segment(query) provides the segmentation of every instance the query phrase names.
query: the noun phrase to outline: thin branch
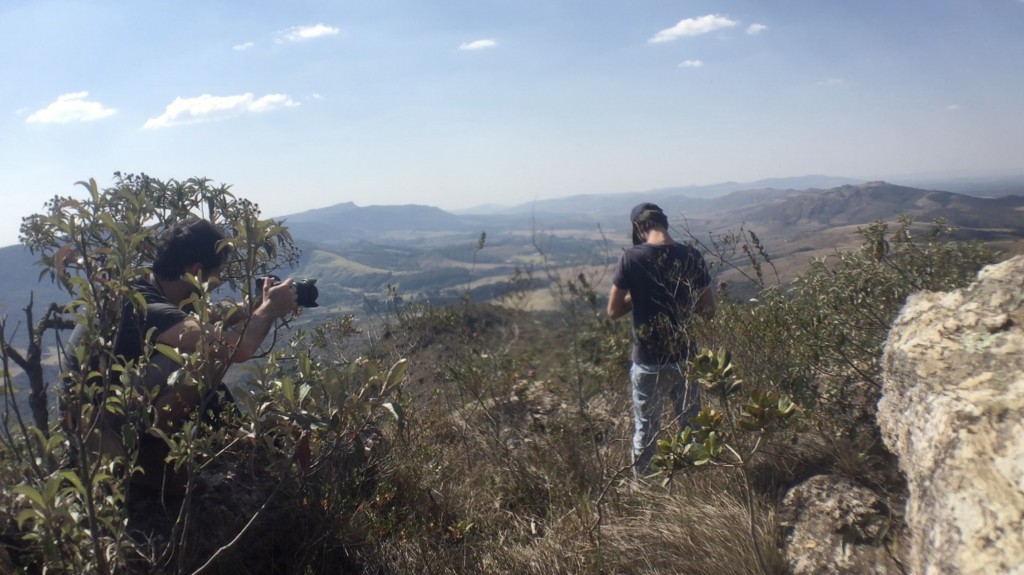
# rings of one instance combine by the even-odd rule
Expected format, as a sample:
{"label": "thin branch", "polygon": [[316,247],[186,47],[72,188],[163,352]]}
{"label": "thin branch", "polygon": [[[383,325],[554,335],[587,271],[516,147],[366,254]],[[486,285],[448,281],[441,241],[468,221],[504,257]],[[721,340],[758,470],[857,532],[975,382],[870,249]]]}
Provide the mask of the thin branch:
{"label": "thin branch", "polygon": [[254,524],[256,520],[267,507],[271,501],[282,487],[285,482],[278,482],[274,489],[263,504],[253,515],[247,523],[232,540],[221,547],[201,566],[192,573],[192,575],[199,575],[212,565],[216,559],[236,545]]}

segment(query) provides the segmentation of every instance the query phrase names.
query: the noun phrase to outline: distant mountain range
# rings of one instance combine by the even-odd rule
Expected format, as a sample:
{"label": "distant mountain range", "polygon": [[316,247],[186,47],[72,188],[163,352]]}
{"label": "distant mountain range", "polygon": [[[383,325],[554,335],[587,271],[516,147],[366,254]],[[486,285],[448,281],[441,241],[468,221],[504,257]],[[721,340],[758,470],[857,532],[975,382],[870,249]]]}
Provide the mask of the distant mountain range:
{"label": "distant mountain range", "polygon": [[[1024,180],[974,187],[958,193],[878,182],[810,176],[739,184],[733,183],[541,200],[503,208],[492,207],[488,213],[452,213],[424,205],[361,207],[349,202],[280,217],[303,249],[302,260],[291,276],[318,278],[321,305],[316,314],[373,310],[374,299],[392,284],[410,299],[423,298],[433,302],[457,301],[472,283],[474,298],[498,297],[510,277],[538,260],[538,249],[544,249],[543,265],[551,269],[606,265],[628,241],[630,207],[642,201],[656,202],[667,212],[674,228],[705,235],[735,230],[742,225],[766,240],[777,263],[788,262],[786,278],[800,272],[809,257],[829,255],[843,241],[848,248],[856,227],[907,213],[921,223],[940,217],[961,228],[960,237],[985,241],[1016,253],[1024,253]],[[26,248],[19,245],[0,248],[0,314],[6,315],[5,336],[23,350],[27,331],[23,309],[33,294],[36,319],[51,302],[65,303],[70,298],[45,277]],[[486,232],[486,249],[476,250],[481,232]],[[997,187],[1010,192],[997,198],[990,192]]]}
{"label": "distant mountain range", "polygon": [[[498,207],[493,205],[455,213],[421,205],[360,207],[346,203],[283,217],[295,237],[333,247],[370,238],[428,242],[444,241],[444,237],[474,236],[485,230],[489,235],[535,229],[578,230],[599,228],[617,235],[628,232],[628,212],[638,202],[649,201],[659,204],[673,220],[695,219],[720,226],[730,222],[751,224],[759,222],[786,227],[798,223],[828,226],[844,223],[864,223],[902,213],[912,214],[921,221],[943,216],[964,227],[1015,227],[1014,221],[1023,215],[1014,209],[1024,196],[1024,178],[1000,180],[1000,186],[1014,193],[1000,198],[987,197],[991,182],[980,183],[976,193],[958,193],[825,176],[805,176],[796,178],[779,178],[746,183],[731,182],[705,186],[690,186],[611,194],[588,194],[534,201],[513,206]],[[966,181],[956,181],[960,187],[967,187]]]}
{"label": "distant mountain range", "polygon": [[747,183],[727,182],[701,186],[695,185],[661,188],[638,192],[628,192],[605,194],[585,194],[542,200],[510,206],[487,205],[458,212],[467,215],[519,214],[540,211],[547,213],[597,213],[623,209],[628,214],[629,208],[641,201],[650,201],[655,203],[680,197],[691,199],[711,199],[742,191],[827,189],[845,185],[863,183],[862,179],[816,175],[798,177],[765,179]]}
{"label": "distant mountain range", "polygon": [[304,236],[310,237],[333,238],[339,231],[339,223],[344,223],[343,235],[353,238],[370,238],[383,229],[388,231],[413,230],[422,232],[445,231],[449,232],[465,230],[467,223],[463,218],[437,208],[423,205],[383,206],[372,206],[360,207],[350,201],[326,207],[289,215],[282,217],[293,232],[301,229]]}
{"label": "distant mountain range", "polygon": [[[995,198],[901,186],[884,182],[856,182],[848,178],[807,176],[757,181],[745,184],[729,182],[710,186],[688,186],[636,192],[539,200],[485,213],[455,214],[425,205],[361,207],[349,202],[280,217],[307,252],[295,275],[313,275],[303,268],[334,274],[335,282],[353,281],[362,289],[372,289],[378,283],[394,280],[396,273],[419,273],[425,283],[424,272],[446,266],[467,265],[480,232],[487,232],[489,246],[505,245],[492,251],[510,262],[518,244],[529,244],[530,231],[552,232],[562,237],[592,237],[597,230],[614,244],[625,241],[629,231],[628,214],[631,207],[644,200],[659,203],[676,225],[685,217],[688,225],[712,231],[738,226],[773,230],[778,234],[868,223],[906,213],[923,222],[940,216],[960,227],[1024,238],[1024,178],[1012,195]],[[0,304],[8,317],[8,335],[22,316],[19,310],[28,303],[29,292],[34,292],[37,309],[51,302],[68,299],[47,279],[38,282],[39,272],[30,253],[23,246],[0,247]]]}
{"label": "distant mountain range", "polygon": [[913,215],[919,222],[943,218],[960,227],[986,229],[1024,230],[1024,195],[984,198],[942,191],[925,190],[881,182],[869,182],[858,185],[846,185],[823,191],[790,192],[762,198],[762,202],[719,212],[719,218],[786,227],[802,225],[835,226],[869,223],[880,219],[889,219],[898,214]]}

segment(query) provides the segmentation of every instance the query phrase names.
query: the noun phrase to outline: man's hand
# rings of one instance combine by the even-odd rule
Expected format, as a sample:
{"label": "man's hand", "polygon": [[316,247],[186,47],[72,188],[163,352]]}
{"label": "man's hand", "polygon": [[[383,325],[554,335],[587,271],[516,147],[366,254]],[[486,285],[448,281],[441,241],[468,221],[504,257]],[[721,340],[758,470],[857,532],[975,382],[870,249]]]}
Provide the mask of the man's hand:
{"label": "man's hand", "polygon": [[631,295],[628,291],[617,286],[612,285],[609,295],[607,310],[608,317],[612,319],[616,319],[632,311]]}
{"label": "man's hand", "polygon": [[297,290],[291,277],[273,285],[269,280],[264,280],[262,299],[259,307],[253,315],[260,314],[272,319],[280,318],[295,312],[298,307],[298,301]]}

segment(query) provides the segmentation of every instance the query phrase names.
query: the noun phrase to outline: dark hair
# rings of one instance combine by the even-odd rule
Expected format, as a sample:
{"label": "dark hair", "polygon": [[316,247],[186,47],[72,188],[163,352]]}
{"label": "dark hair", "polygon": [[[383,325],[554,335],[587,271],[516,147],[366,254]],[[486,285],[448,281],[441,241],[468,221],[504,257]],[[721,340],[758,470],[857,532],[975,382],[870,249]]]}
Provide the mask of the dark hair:
{"label": "dark hair", "polygon": [[643,243],[642,235],[655,228],[668,229],[668,220],[666,215],[659,209],[645,210],[640,213],[632,220],[633,228],[633,244],[636,245]]}
{"label": "dark hair", "polygon": [[218,245],[225,237],[224,231],[205,219],[194,218],[174,225],[161,234],[156,247],[156,254],[152,267],[153,272],[158,278],[171,280],[181,278],[192,264],[199,263],[204,277],[208,276],[213,269],[224,264],[229,259],[231,251],[229,246],[223,245],[218,250]]}

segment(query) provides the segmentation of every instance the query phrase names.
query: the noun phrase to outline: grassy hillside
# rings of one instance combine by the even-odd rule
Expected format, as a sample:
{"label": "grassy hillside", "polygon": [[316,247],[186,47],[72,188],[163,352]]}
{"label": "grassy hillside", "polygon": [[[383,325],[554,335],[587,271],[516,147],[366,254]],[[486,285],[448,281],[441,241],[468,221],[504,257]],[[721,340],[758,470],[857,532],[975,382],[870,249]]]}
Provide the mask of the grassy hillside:
{"label": "grassy hillside", "polygon": [[[718,293],[718,317],[685,327],[700,346],[727,351],[693,367],[706,401],[699,432],[678,436],[676,424],[666,425],[653,476],[636,478],[630,473],[629,321],[609,321],[603,312],[607,278],[626,239],[578,228],[488,236],[482,246],[473,238],[360,242],[349,252],[332,244],[308,245],[294,277],[317,277],[324,307],[297,319],[305,337],[277,345],[278,353],[233,370],[238,409],[172,437],[167,456],[183,487],[154,492],[126,486],[127,467],[84,448],[87,433],[54,428],[46,442],[16,424],[0,444],[0,484],[19,488],[0,490],[0,570],[106,573],[365,573],[634,574],[781,575],[789,571],[781,547],[780,500],[787,489],[816,473],[837,474],[876,494],[879,505],[858,529],[883,525],[877,536],[844,539],[839,553],[863,545],[897,557],[906,546],[899,510],[906,495],[892,458],[881,446],[873,420],[883,340],[905,297],[919,289],[948,289],[966,284],[980,266],[995,259],[982,245],[933,239],[924,226],[905,228],[858,221],[874,215],[861,204],[877,190],[853,189],[780,200],[798,202],[780,211],[750,210],[750,230],[790,216],[798,223],[774,227],[786,243],[714,235],[738,226],[729,216],[705,219],[709,260],[718,270],[787,263],[800,283],[754,286],[753,298],[731,286]],[[459,296],[451,306],[407,304],[353,320],[337,315],[350,303],[389,282],[403,289],[448,290],[498,301],[501,306]],[[957,198],[895,193],[900,206],[948,207]],[[110,405],[133,413],[142,399]],[[536,312],[534,295],[543,293],[549,308]],[[375,252],[390,265],[373,265]],[[67,445],[80,445],[73,461]],[[826,252],[827,261],[805,259]]]}

